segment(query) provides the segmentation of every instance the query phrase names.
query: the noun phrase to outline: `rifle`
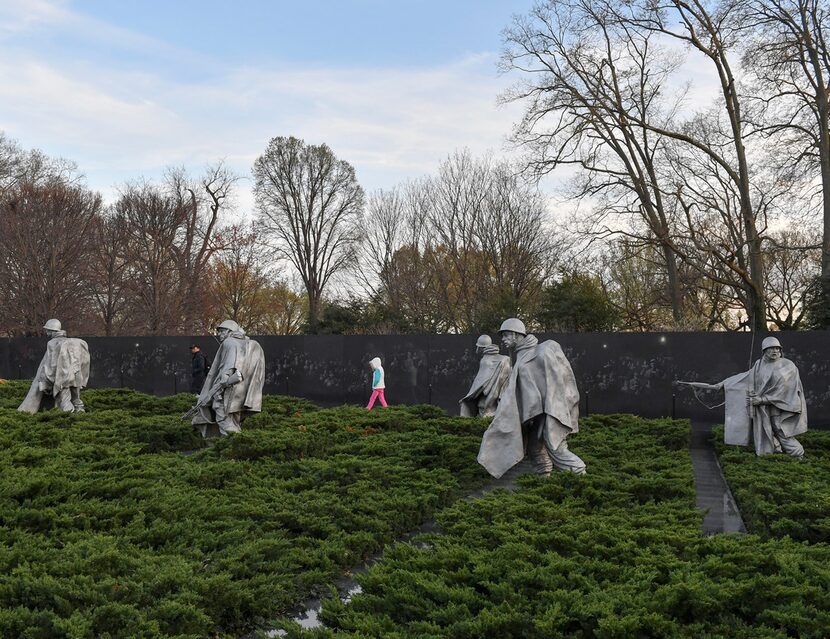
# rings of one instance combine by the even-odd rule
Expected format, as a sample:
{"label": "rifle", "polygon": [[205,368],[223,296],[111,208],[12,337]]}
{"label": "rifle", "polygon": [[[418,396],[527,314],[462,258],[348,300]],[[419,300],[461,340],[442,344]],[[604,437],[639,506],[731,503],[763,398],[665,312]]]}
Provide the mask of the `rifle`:
{"label": "rifle", "polygon": [[719,389],[719,385],[707,384],[709,383],[686,381],[678,380],[674,380],[674,384],[679,385],[684,385],[689,386],[693,388],[707,390],[715,390]]}
{"label": "rifle", "polygon": [[199,410],[210,402],[215,394],[224,388],[227,381],[227,376],[223,375],[214,382],[207,395],[202,395],[207,399],[197,401],[190,409],[181,416],[181,420],[185,420],[195,415]]}

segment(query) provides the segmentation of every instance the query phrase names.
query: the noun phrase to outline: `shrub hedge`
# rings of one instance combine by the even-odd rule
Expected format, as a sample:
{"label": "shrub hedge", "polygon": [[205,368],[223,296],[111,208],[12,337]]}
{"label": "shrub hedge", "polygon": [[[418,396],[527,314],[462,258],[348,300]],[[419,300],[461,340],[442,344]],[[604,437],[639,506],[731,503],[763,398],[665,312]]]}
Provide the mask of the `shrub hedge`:
{"label": "shrub hedge", "polygon": [[587,461],[589,474],[583,478],[561,473],[548,479],[522,478],[523,489],[515,493],[497,492],[473,502],[459,501],[439,514],[442,533],[422,537],[419,544],[397,544],[359,580],[363,590],[346,605],[336,600],[323,607],[324,629],[304,630],[286,620],[282,624],[291,638],[498,638],[547,639],[553,637],[589,638],[700,637],[826,637],[830,622],[830,546],[785,539],[763,539],[753,535],[701,536],[702,514],[696,509],[691,462],[688,453],[688,423],[666,420],[643,420],[629,416],[596,416],[581,421],[582,429],[571,447]]}
{"label": "shrub hedge", "polygon": [[84,391],[88,413],[73,415],[53,411],[32,415],[15,412],[29,384],[15,382],[0,386],[0,637],[20,638],[89,637],[235,637],[318,592],[327,591],[343,571],[415,527],[464,491],[484,484],[487,475],[473,463],[485,422],[448,418],[431,406],[368,412],[351,406],[321,411],[303,399],[266,397],[263,413],[245,421],[244,432],[208,447],[180,417],[193,401],[192,394],[159,399],[125,390]]}
{"label": "shrub hedge", "polygon": [[748,530],[766,538],[789,536],[794,540],[830,543],[830,431],[811,431],[798,437],[805,449],[805,456],[802,462],[781,453],[758,458],[750,448],[723,445],[723,428],[718,426],[713,435],[721,466]]}

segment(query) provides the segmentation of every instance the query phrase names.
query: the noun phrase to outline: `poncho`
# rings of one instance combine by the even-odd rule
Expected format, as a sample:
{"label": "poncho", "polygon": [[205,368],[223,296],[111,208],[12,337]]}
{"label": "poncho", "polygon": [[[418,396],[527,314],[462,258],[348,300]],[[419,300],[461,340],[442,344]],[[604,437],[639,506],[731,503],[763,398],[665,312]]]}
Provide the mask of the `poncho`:
{"label": "poncho", "polygon": [[226,373],[232,373],[235,369],[242,374],[242,381],[224,389],[224,405],[227,413],[240,413],[244,415],[261,411],[265,366],[264,353],[259,343],[251,339],[241,332],[233,332],[221,343],[205,381],[197,403],[201,406],[192,421],[193,425],[216,423],[215,414],[211,406],[213,385]]}
{"label": "poncho", "polygon": [[42,396],[46,393],[56,397],[63,389],[74,387],[79,389],[85,388],[88,382],[90,371],[90,357],[87,343],[83,340],[76,338],[68,338],[63,330],[57,335],[48,341],[46,352],[41,361],[34,379],[25,399],[17,409],[22,412],[37,413],[40,407]]}
{"label": "poncho", "polygon": [[507,386],[502,396],[492,422],[483,437],[477,461],[493,476],[498,478],[524,457],[525,450],[521,425],[540,415],[545,415],[542,434],[549,449],[556,449],[570,433],[578,431],[578,414],[579,394],[572,369],[559,344],[551,340],[539,344],[535,336],[527,335],[516,348],[516,360]]}
{"label": "poncho", "polygon": [[[807,407],[798,369],[792,361],[784,358],[768,362],[762,358],[757,360],[750,370],[733,376],[723,381],[726,402],[724,439],[727,444],[748,446],[752,440],[757,455],[769,454],[775,451],[774,435],[771,421],[774,417],[785,437],[793,437],[807,431]],[[764,404],[747,410],[747,392],[753,389],[756,396],[763,397]]]}
{"label": "poncho", "polygon": [[510,357],[500,354],[498,346],[492,345],[484,347],[478,371],[467,394],[460,401],[460,417],[478,417],[480,400],[483,395],[485,411],[482,416],[489,416],[496,408],[498,402],[509,380],[511,372]]}

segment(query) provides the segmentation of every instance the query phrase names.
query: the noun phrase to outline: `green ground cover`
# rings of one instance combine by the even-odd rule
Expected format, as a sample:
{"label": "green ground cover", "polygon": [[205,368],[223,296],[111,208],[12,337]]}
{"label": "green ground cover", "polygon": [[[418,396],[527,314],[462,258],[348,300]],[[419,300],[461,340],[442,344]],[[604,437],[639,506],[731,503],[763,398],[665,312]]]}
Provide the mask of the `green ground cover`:
{"label": "green ground cover", "polygon": [[28,385],[15,382],[0,387],[0,636],[9,638],[236,637],[317,592],[327,591],[343,571],[415,527],[467,490],[486,482],[486,474],[474,462],[485,422],[447,418],[435,407],[423,406],[371,412],[351,407],[320,410],[302,399],[266,397],[263,413],[244,422],[244,432],[208,447],[180,417],[194,399],[190,395],[156,398],[124,390],[84,391],[87,414],[69,415],[54,411],[32,415],[15,412]]}
{"label": "green ground cover", "polygon": [[788,539],[763,539],[754,535],[701,536],[702,514],[695,509],[692,468],[688,450],[688,423],[668,420],[644,420],[629,416],[597,416],[581,421],[582,427],[571,446],[589,464],[586,478],[556,473],[549,479],[523,477],[518,493],[495,492],[479,500],[457,502],[438,515],[442,533],[422,537],[429,545],[399,544],[386,551],[385,559],[359,578],[363,591],[347,605],[334,601],[324,607],[322,617],[328,627],[307,632],[285,621],[290,638],[498,638],[548,639],[554,637],[642,638],[647,637],[824,638],[830,625],[830,547]]}
{"label": "green ground cover", "polygon": [[713,435],[721,466],[748,530],[766,538],[789,536],[793,539],[814,542],[830,543],[830,431],[811,431],[798,437],[805,449],[805,458],[800,462],[781,453],[758,458],[750,448],[723,445],[723,426],[715,429]]}

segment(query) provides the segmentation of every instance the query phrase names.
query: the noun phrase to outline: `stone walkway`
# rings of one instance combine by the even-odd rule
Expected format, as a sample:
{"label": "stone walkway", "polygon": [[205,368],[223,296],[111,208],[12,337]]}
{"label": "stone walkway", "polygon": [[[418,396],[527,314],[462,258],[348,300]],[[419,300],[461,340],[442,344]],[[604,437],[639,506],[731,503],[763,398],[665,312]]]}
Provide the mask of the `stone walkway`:
{"label": "stone walkway", "polygon": [[746,529],[734,499],[724,477],[716,455],[714,447],[710,439],[712,424],[703,422],[693,421],[691,427],[690,453],[693,466],[696,494],[696,506],[706,512],[702,526],[702,531],[706,536],[722,533],[745,533]]}

